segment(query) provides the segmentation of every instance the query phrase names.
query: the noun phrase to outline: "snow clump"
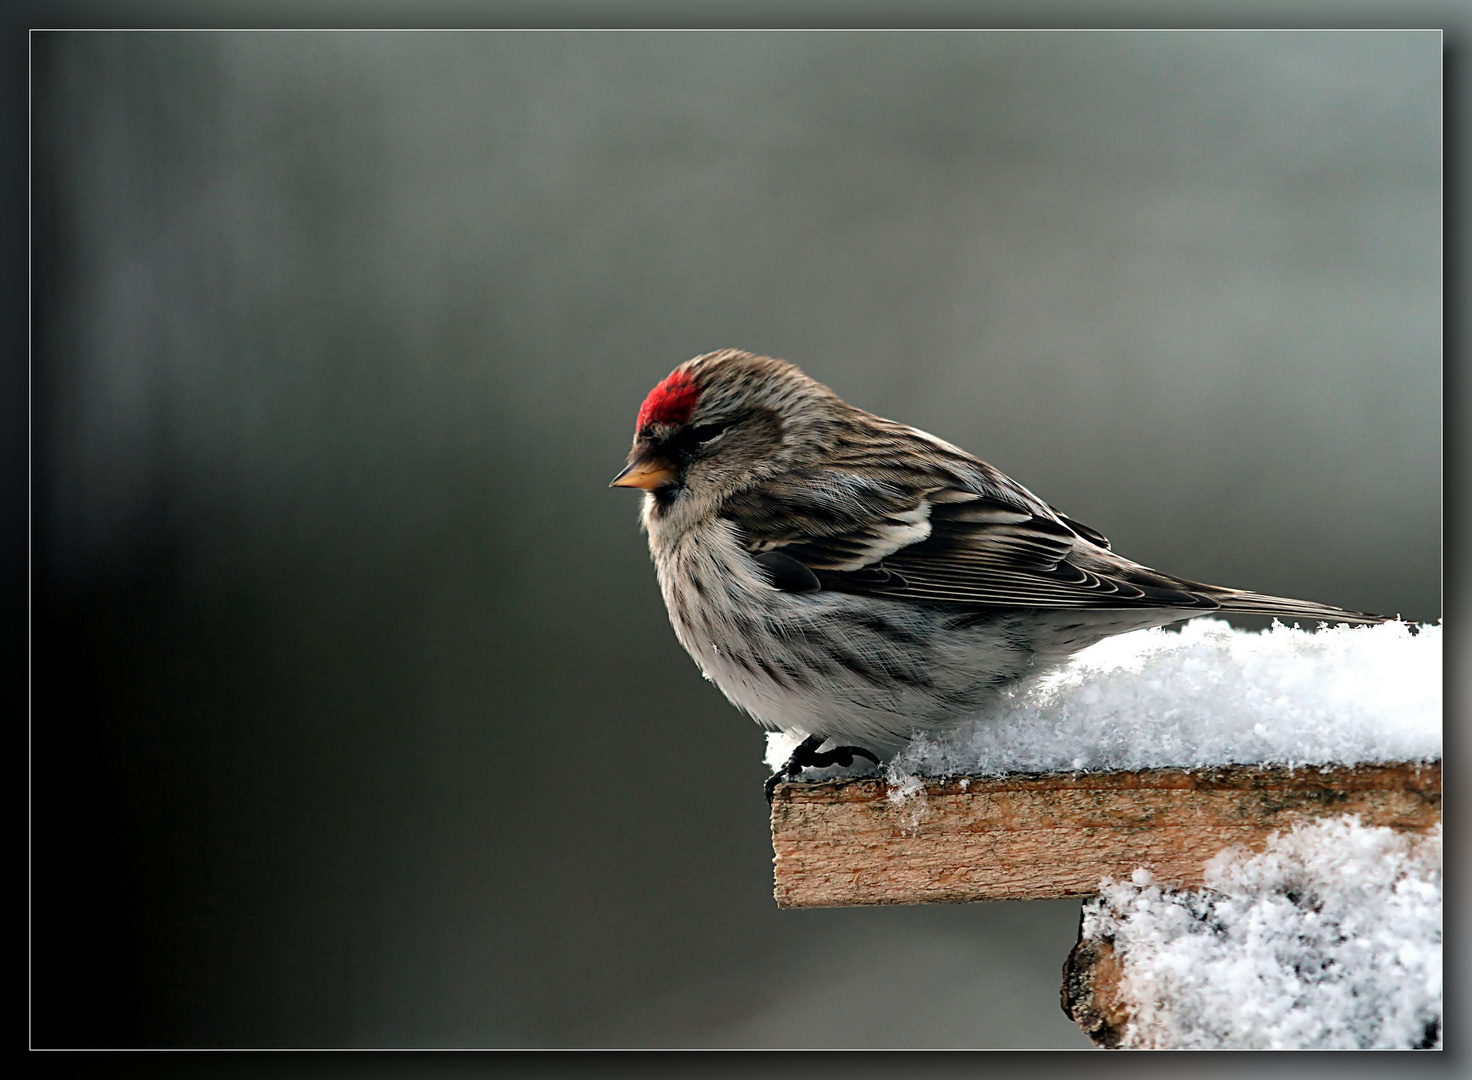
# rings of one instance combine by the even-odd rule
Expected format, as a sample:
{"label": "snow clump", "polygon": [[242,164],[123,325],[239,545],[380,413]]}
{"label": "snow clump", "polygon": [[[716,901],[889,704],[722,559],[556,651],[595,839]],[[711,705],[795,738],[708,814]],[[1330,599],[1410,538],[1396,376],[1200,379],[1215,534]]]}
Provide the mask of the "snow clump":
{"label": "snow clump", "polygon": [[1137,870],[1131,882],[1104,882],[1100,898],[1084,905],[1083,935],[1088,939],[1110,938],[1123,969],[1118,988],[1130,1017],[1121,1045],[1179,1048],[1379,1048],[1440,1046],[1442,1017],[1442,846],[1440,825],[1424,836],[1364,826],[1351,816],[1303,824],[1286,834],[1276,834],[1259,855],[1231,848],[1207,863],[1202,891],[1170,892],[1152,883],[1148,870]]}
{"label": "snow clump", "polygon": [[[996,775],[1017,772],[1085,771],[1248,764],[1315,765],[1435,759],[1441,758],[1442,628],[1396,622],[1364,627],[1337,626],[1311,632],[1278,624],[1257,632],[1236,629],[1223,620],[1198,617],[1177,630],[1155,629],[1120,635],[1082,651],[1060,668],[1012,690],[997,706],[945,730],[916,734],[886,768],[891,782],[901,785],[907,776]],[[773,770],[781,767],[803,734],[770,733],[766,760]],[[809,780],[859,771],[832,769],[803,774]]]}

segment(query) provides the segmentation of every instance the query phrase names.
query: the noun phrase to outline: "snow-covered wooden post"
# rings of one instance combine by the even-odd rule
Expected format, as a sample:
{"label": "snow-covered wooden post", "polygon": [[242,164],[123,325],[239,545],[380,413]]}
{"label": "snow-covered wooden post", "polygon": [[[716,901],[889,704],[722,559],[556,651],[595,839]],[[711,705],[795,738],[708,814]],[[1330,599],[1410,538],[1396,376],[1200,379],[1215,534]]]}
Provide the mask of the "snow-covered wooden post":
{"label": "snow-covered wooden post", "polygon": [[[1062,1008],[1097,1045],[1178,1045],[1179,1014],[1192,1006],[1159,1001],[1160,992],[1150,993],[1151,1023],[1144,1023],[1114,938],[1127,906],[1139,903],[1141,883],[1153,890],[1154,912],[1175,903],[1197,923],[1207,917],[1197,894],[1222,852],[1260,852],[1272,839],[1311,824],[1354,820],[1356,829],[1388,829],[1414,838],[1440,831],[1442,769],[1438,761],[1347,767],[1170,769],[1074,774],[1035,774],[931,780],[897,792],[877,777],[777,786],[771,813],[776,903],[784,908],[1092,897],[1111,878],[1131,883],[1124,906],[1117,896],[1086,909],[1077,943],[1063,966]],[[1435,1045],[1440,1037],[1440,1017],[1398,1017],[1400,1045]],[[1418,921],[1401,919],[1396,933],[1419,935]],[[1189,991],[1173,987],[1165,996],[1186,997]]]}
{"label": "snow-covered wooden post", "polygon": [[[1281,627],[1256,635],[1203,621],[1178,634],[1116,639],[1114,655],[1083,654],[1071,669],[957,733],[919,738],[880,775],[778,784],[771,811],[775,899],[782,908],[1090,897],[1064,973],[1063,1008],[1100,1046],[1439,1046],[1441,1017],[1440,628],[1397,625],[1306,633]],[[772,735],[768,761],[781,763],[791,748]],[[1255,752],[1282,764],[1240,765]]]}

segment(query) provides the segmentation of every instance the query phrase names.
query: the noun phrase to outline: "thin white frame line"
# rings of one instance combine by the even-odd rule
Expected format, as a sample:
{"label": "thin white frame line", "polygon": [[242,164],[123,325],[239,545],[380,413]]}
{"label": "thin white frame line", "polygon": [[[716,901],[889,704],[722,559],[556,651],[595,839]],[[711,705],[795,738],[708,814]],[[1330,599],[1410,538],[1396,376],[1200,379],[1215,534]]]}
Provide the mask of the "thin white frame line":
{"label": "thin white frame line", "polygon": [[33,544],[33,331],[34,311],[33,290],[34,240],[33,213],[33,99],[34,87],[33,54],[34,30],[27,39],[27,413],[26,493],[27,515],[27,708],[27,869],[28,873],[27,904],[27,964],[28,968],[27,1021],[28,1048],[34,1048],[34,952],[33,797],[34,793],[33,706],[34,681]]}
{"label": "thin white frame line", "polygon": [[27,33],[105,33],[138,34],[184,33],[213,34],[244,33],[279,34],[335,33],[354,34],[384,33],[439,34],[496,33],[613,33],[617,34],[662,33],[716,34],[720,33],[857,34],[888,34],[903,33],[926,34],[1007,34],[1026,33],[1073,34],[1094,33],[1107,34],[1170,33],[1193,34],[1240,33],[1430,33],[1445,34],[1446,27],[1366,27],[1362,26],[1326,27],[1143,27],[1131,28],[1109,27],[738,27],[398,27],[165,27],[147,28],[105,27],[30,27]]}

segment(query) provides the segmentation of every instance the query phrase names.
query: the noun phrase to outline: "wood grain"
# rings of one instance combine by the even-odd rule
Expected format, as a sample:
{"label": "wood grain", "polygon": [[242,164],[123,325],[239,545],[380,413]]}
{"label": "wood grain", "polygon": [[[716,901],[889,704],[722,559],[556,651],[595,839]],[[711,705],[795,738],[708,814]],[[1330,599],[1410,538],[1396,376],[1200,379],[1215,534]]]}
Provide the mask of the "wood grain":
{"label": "wood grain", "polygon": [[1160,769],[1131,772],[1034,774],[931,780],[907,800],[892,799],[888,785],[876,778],[816,783],[782,783],[775,790],[772,812],[776,902],[783,908],[1061,898],[1093,895],[1103,877],[1127,878],[1137,867],[1149,867],[1161,884],[1182,889],[1200,885],[1204,863],[1229,846],[1260,849],[1270,834],[1304,820],[1335,814],[1358,814],[1366,824],[1427,830],[1441,817],[1441,764],[1434,762],[1331,767],[1235,766],[1202,770]]}

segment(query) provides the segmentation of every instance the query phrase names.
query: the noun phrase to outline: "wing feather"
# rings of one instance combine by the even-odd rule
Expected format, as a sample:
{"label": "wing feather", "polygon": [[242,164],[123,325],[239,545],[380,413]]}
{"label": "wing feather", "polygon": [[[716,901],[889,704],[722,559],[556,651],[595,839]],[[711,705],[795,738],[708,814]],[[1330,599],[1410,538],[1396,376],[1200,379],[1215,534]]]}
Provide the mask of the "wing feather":
{"label": "wing feather", "polygon": [[910,601],[974,606],[1107,609],[1164,608],[1203,611],[1220,609],[1360,622],[1380,621],[1378,617],[1317,604],[1222,588],[1164,574],[1114,554],[1104,534],[1070,519],[991,466],[921,432],[875,420],[876,436],[888,441],[883,456],[870,445],[837,466],[796,470],[763,481],[727,499],[721,513],[736,525],[753,555],[775,551],[809,569],[823,589]]}
{"label": "wing feather", "polygon": [[759,485],[728,501],[724,513],[739,526],[752,553],[778,551],[812,569],[825,589],[904,599],[989,606],[1094,607],[1155,606],[1213,608],[1219,604],[1190,588],[1194,584],[1161,575],[1115,556],[1092,538],[1103,535],[1072,522],[1015,486],[985,490],[987,478],[915,469],[910,476],[893,466],[881,477],[836,472],[791,476]]}

